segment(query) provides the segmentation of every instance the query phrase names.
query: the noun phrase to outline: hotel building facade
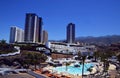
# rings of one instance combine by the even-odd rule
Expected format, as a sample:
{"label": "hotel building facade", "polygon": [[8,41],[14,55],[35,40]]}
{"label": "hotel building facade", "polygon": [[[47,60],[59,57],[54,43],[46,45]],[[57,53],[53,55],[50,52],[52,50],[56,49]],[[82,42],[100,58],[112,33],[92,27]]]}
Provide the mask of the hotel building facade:
{"label": "hotel building facade", "polygon": [[48,32],[44,30],[43,31],[42,35],[43,33],[42,37],[43,35],[43,39],[41,40],[43,40],[43,44],[46,44],[48,41]]}
{"label": "hotel building facade", "polygon": [[67,27],[67,43],[75,43],[75,24],[71,23],[69,23]]}
{"label": "hotel building facade", "polygon": [[38,42],[42,42],[42,18],[37,16],[36,14],[32,13],[28,13],[26,14],[25,25],[25,37],[24,38],[25,42],[30,42],[34,43]]}
{"label": "hotel building facade", "polygon": [[22,30],[22,29],[15,26],[12,26],[10,29],[10,38],[9,42],[11,43],[20,42],[24,42],[24,30]]}

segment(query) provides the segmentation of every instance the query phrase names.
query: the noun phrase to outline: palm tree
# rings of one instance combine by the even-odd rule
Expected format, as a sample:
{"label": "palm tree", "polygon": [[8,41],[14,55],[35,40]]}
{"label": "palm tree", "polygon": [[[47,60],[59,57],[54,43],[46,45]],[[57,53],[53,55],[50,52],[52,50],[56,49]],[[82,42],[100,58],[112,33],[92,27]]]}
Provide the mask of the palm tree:
{"label": "palm tree", "polygon": [[82,72],[82,78],[83,78],[84,72],[84,65],[86,57],[87,56],[82,56],[82,65],[83,63]]}
{"label": "palm tree", "polygon": [[67,54],[66,58],[68,58],[69,51],[70,50],[66,49]]}
{"label": "palm tree", "polygon": [[95,59],[96,62],[98,58],[102,55],[100,50],[96,50],[93,55]]}
{"label": "palm tree", "polygon": [[65,66],[66,64],[66,72],[68,69],[68,65],[69,67],[70,63],[66,62]]}
{"label": "palm tree", "polygon": [[78,59],[79,61],[82,56],[80,50],[78,53]]}
{"label": "palm tree", "polygon": [[78,53],[78,60],[81,60],[81,56],[82,58],[82,67],[83,65],[82,70],[82,78],[83,78],[84,72],[84,65],[86,57],[86,56],[83,55],[83,57],[80,51]]}
{"label": "palm tree", "polygon": [[97,52],[94,52],[95,60],[96,62],[97,56]]}
{"label": "palm tree", "polygon": [[108,59],[109,55],[107,51],[109,50],[105,50],[102,52],[101,61],[103,61],[104,67],[104,72],[102,72],[106,74],[108,70],[109,64]]}

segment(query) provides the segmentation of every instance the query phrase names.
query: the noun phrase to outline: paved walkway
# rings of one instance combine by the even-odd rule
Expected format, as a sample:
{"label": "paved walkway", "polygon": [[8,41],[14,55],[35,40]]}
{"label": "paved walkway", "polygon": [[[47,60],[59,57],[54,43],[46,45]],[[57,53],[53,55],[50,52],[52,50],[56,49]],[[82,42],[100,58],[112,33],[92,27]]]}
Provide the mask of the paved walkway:
{"label": "paved walkway", "polygon": [[1,78],[35,78],[35,77],[30,75],[26,73],[21,73],[19,74],[12,74],[1,76],[0,77]]}
{"label": "paved walkway", "polygon": [[28,75],[29,74],[35,77],[36,78],[47,78],[43,76],[35,73],[32,71],[28,71]]}

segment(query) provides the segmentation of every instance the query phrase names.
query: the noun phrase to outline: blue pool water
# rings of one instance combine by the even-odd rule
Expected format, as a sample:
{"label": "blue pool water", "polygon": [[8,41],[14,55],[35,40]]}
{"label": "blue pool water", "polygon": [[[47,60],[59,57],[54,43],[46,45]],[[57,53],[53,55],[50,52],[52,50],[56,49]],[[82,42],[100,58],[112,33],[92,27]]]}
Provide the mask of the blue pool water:
{"label": "blue pool water", "polygon": [[[62,72],[66,72],[70,74],[75,74],[73,75],[77,74],[82,75],[82,69],[83,65],[80,65],[80,67],[74,67],[74,65],[72,66],[67,66],[67,72],[66,70],[66,66],[63,66],[54,68],[54,70],[55,70],[60,73]],[[92,66],[95,66],[91,63],[86,63],[84,66],[84,74],[88,74],[90,72],[88,71],[86,70]]]}

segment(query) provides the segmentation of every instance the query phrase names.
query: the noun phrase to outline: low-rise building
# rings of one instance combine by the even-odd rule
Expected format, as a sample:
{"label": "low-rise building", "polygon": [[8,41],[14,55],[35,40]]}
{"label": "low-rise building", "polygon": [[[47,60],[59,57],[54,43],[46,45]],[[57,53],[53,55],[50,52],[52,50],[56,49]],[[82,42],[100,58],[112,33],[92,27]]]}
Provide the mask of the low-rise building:
{"label": "low-rise building", "polygon": [[93,45],[89,45],[85,46],[87,45],[83,46],[82,46],[78,44],[72,44],[60,42],[49,42],[48,46],[50,47],[48,48],[51,48],[53,52],[64,53],[72,54],[70,53],[74,54],[78,54],[76,53],[81,52],[83,55],[84,53],[87,54],[85,53],[92,55],[90,54],[94,54],[89,52],[94,52],[96,49],[97,48]]}

